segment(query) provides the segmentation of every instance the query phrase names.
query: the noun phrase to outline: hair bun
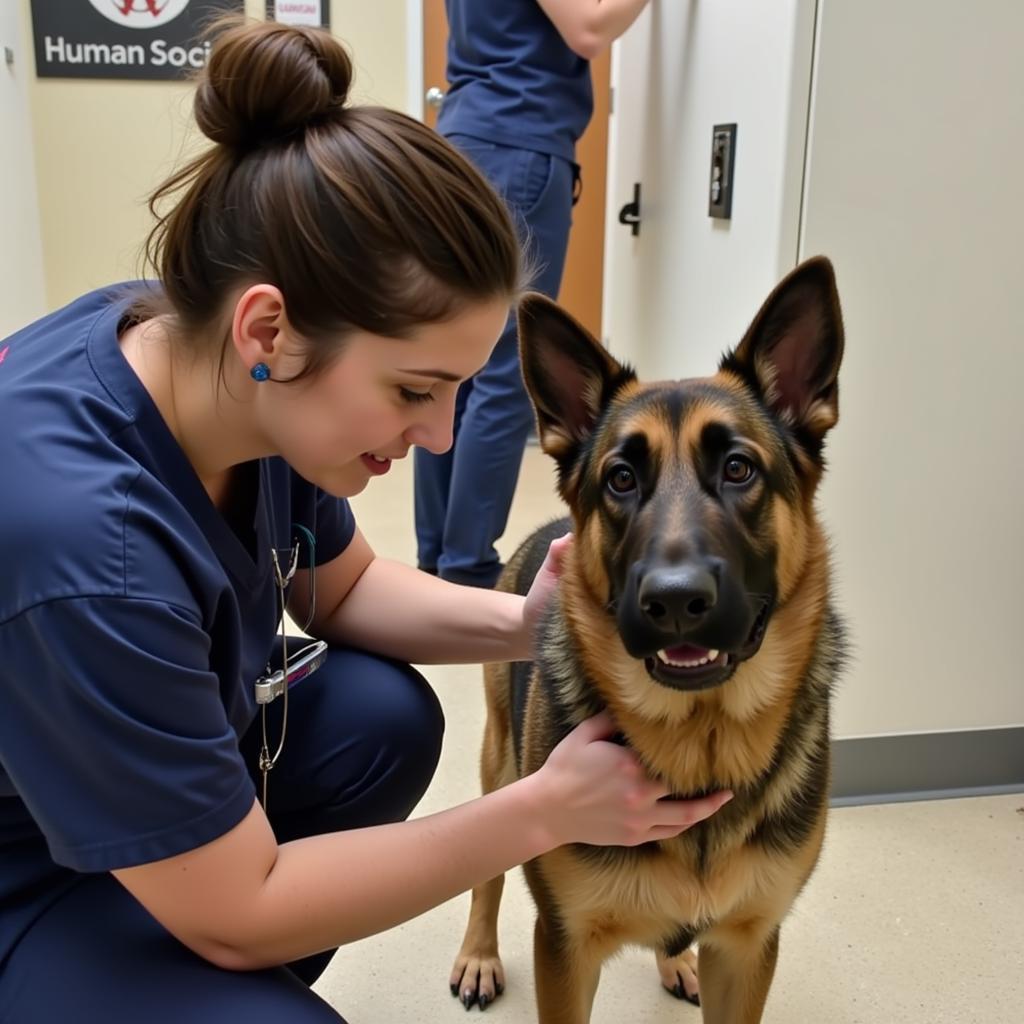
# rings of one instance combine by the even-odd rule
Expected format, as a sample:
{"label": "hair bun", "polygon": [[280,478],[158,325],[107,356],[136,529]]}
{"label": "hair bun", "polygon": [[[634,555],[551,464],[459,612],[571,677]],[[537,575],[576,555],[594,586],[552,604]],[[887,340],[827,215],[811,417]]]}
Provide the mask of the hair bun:
{"label": "hair bun", "polygon": [[344,107],[352,76],[352,63],[343,46],[326,31],[271,22],[244,21],[232,16],[214,23],[210,31],[215,38],[207,65],[199,76],[194,105],[196,119],[201,131],[214,142],[231,147],[243,148],[286,139],[302,132],[308,126],[336,114]]}

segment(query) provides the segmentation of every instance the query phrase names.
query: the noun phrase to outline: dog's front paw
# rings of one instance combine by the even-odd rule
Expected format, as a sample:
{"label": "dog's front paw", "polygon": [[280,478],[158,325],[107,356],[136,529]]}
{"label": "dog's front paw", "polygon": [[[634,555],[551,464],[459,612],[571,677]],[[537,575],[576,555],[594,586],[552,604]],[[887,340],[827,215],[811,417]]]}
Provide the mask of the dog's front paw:
{"label": "dog's front paw", "polygon": [[458,997],[467,1011],[476,1003],[482,1012],[504,991],[505,983],[504,969],[500,959],[496,952],[487,954],[462,950],[456,959],[450,978],[451,995]]}
{"label": "dog's front paw", "polygon": [[697,970],[697,955],[692,949],[688,949],[674,957],[667,957],[660,953],[657,956],[657,964],[662,986],[678,999],[684,1000],[696,1006],[700,1006],[699,988]]}

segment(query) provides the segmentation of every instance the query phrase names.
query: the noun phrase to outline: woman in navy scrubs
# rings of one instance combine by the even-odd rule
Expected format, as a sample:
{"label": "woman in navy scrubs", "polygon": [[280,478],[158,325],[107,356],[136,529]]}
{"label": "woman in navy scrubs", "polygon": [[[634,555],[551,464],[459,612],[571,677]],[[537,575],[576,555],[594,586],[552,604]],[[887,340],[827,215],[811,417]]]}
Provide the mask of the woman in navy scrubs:
{"label": "woman in navy scrubs", "polygon": [[[237,21],[222,27],[195,94],[196,121],[213,145],[155,194],[158,224],[151,242],[160,280],[94,291],[4,341],[0,376],[2,498],[0,513],[0,1022],[299,1023],[342,1019],[308,988],[339,944],[386,929],[563,842],[635,844],[675,833],[717,808],[721,799],[659,803],[665,788],[645,779],[629,751],[603,740],[614,727],[604,716],[580,724],[535,775],[468,804],[420,820],[404,821],[430,782],[439,754],[444,721],[437,699],[409,662],[475,662],[529,657],[531,629],[558,573],[555,549],[529,597],[481,593],[375,557],[345,501],[417,445],[439,453],[450,445],[456,388],[485,364],[520,289],[518,248],[507,212],[476,171],[442,139],[400,113],[345,104],[352,68],[342,47],[323,32]],[[277,637],[283,605],[330,647],[324,665],[267,705],[255,700],[285,655]]]}

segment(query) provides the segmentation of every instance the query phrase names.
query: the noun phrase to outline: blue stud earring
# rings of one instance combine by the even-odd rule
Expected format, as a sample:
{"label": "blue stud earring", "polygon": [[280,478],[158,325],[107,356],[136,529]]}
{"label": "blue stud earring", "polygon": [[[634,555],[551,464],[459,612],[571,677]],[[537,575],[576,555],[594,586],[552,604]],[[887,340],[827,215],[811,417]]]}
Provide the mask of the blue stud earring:
{"label": "blue stud earring", "polygon": [[271,372],[269,366],[264,362],[259,362],[252,367],[250,371],[251,377],[258,382],[262,382],[271,379]]}

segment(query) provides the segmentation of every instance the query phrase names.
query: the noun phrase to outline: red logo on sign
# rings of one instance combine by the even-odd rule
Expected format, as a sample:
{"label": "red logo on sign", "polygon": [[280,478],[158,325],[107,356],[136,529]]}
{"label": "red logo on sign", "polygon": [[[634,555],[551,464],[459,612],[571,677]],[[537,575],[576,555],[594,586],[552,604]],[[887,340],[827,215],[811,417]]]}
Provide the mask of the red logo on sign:
{"label": "red logo on sign", "polygon": [[[188,8],[191,0],[86,0],[101,16],[122,27],[150,31],[154,28],[172,21]],[[76,0],[79,4],[83,0]]]}
{"label": "red logo on sign", "polygon": [[144,13],[147,11],[154,17],[159,17],[163,10],[167,5],[168,0],[164,0],[164,2],[161,6],[157,0],[141,0],[142,8],[140,9],[136,7],[137,0],[120,0],[119,14],[126,17],[133,13]]}

